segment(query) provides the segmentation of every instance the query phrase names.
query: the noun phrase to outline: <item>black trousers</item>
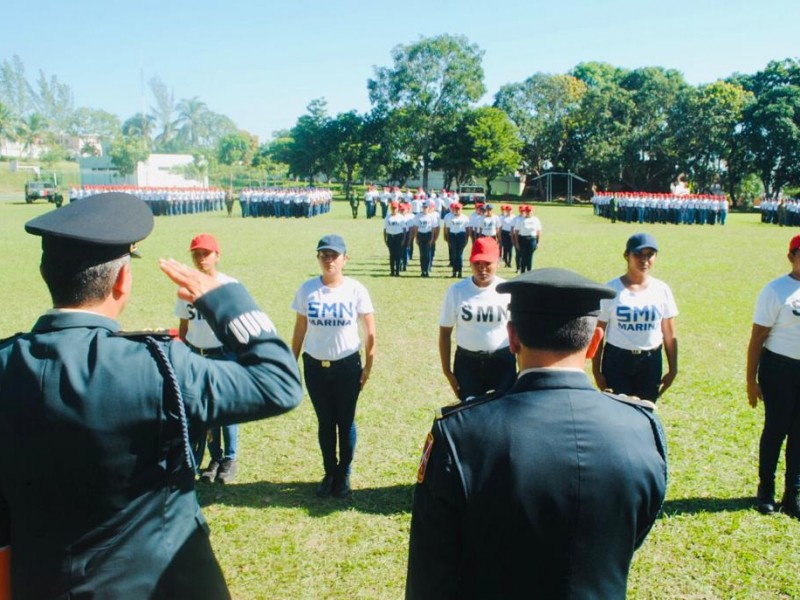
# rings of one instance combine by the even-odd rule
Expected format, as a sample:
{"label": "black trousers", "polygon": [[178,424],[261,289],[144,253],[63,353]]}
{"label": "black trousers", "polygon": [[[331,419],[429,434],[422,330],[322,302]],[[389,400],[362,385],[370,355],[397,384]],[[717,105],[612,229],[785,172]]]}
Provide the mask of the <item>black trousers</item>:
{"label": "black trousers", "polygon": [[507,347],[492,352],[480,353],[468,351],[457,346],[454,360],[453,371],[459,386],[459,400],[464,401],[471,397],[482,395],[492,390],[502,393],[509,389],[514,384],[516,377],[516,358]]}
{"label": "black trousers", "polygon": [[785,454],[786,458],[785,489],[791,494],[796,494],[800,489],[800,361],[764,349],[759,362],[758,377],[762,392],[765,410],[765,420],[759,447],[759,477],[762,484],[774,484],[775,473],[782,445],[787,440]]}
{"label": "black trousers", "polygon": [[606,379],[607,386],[615,393],[630,395],[653,401],[657,401],[662,371],[662,358],[661,347],[646,351],[635,352],[616,347],[610,344],[605,344],[603,349],[602,364],[602,372]]}
{"label": "black trousers", "polygon": [[[360,391],[361,363],[360,354],[356,352],[338,361],[320,361],[305,353],[303,354],[304,376],[306,387],[318,420],[318,439],[326,475],[345,475],[349,474],[356,444],[355,410]],[[339,447],[338,460],[336,451],[337,439]]]}

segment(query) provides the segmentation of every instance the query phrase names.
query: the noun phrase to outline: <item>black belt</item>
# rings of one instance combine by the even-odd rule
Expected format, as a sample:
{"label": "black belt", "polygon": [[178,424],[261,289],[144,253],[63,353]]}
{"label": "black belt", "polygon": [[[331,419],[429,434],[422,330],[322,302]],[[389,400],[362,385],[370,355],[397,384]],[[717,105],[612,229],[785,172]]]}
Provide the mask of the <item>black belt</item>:
{"label": "black belt", "polygon": [[655,348],[647,350],[643,350],[639,349],[631,350],[620,348],[611,344],[606,344],[606,347],[620,353],[626,353],[631,355],[640,356],[648,356],[654,354],[660,354],[662,347],[661,345]]}
{"label": "black belt", "polygon": [[456,352],[464,356],[475,358],[486,359],[496,355],[502,352],[510,353],[509,347],[503,347],[493,351],[471,351],[457,345]]}
{"label": "black belt", "polygon": [[221,356],[226,355],[227,351],[224,346],[219,346],[211,348],[200,348],[188,343],[187,344],[193,352],[202,356]]}
{"label": "black belt", "polygon": [[304,362],[308,362],[309,364],[323,368],[330,368],[345,362],[351,360],[355,357],[360,357],[359,352],[355,352],[341,359],[333,360],[318,360],[307,353],[303,353]]}

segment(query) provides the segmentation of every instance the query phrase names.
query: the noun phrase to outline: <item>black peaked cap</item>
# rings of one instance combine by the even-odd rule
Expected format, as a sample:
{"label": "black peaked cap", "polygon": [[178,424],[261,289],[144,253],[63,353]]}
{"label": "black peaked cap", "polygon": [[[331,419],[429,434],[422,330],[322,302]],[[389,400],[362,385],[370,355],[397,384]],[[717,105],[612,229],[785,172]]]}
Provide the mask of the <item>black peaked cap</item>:
{"label": "black peaked cap", "polygon": [[512,313],[526,313],[570,317],[586,316],[599,314],[600,300],[614,298],[617,294],[612,288],[593,281],[575,272],[559,268],[541,268],[526,272],[508,281],[498,284],[497,291],[501,293],[509,293],[511,297],[510,307]]}

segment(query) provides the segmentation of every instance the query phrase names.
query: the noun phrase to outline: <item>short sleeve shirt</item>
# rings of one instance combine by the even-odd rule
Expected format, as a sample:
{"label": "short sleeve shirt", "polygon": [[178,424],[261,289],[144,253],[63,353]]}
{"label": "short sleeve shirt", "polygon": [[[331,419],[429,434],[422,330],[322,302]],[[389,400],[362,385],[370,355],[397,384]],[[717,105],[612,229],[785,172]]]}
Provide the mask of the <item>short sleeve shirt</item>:
{"label": "short sleeve shirt", "polygon": [[607,323],[606,332],[606,341],[613,346],[628,350],[651,350],[661,345],[663,341],[661,325],[663,319],[674,318],[678,313],[677,306],[669,286],[661,280],[651,277],[646,289],[634,292],[627,290],[619,277],[606,284],[617,292],[616,298],[601,301],[599,320]]}
{"label": "short sleeve shirt", "polygon": [[[186,335],[186,341],[197,348],[205,349],[218,348],[223,344],[216,336],[208,323],[192,304],[178,298],[174,310],[174,314],[180,319],[184,319],[188,321],[188,327]],[[237,282],[237,280],[220,272],[216,272],[216,280],[222,284]],[[272,327],[274,332],[274,324]]]}
{"label": "short sleeve shirt", "polygon": [[510,301],[510,294],[501,294],[496,291],[496,286],[505,280],[496,276],[489,286],[482,288],[473,283],[472,277],[468,277],[452,285],[448,290],[441,310],[439,323],[440,327],[456,327],[456,345],[472,352],[492,352],[509,345],[506,324],[509,318],[508,306]]}
{"label": "short sleeve shirt", "polygon": [[770,282],[763,288],[758,297],[753,320],[755,324],[771,328],[764,345],[770,351],[795,359],[800,359],[800,281],[794,279],[787,274]]}
{"label": "short sleeve shirt", "polygon": [[346,276],[339,286],[329,287],[323,284],[321,277],[316,277],[305,282],[299,289],[292,303],[292,310],[307,318],[307,329],[304,341],[305,352],[317,360],[338,360],[359,351],[361,344],[359,333],[359,316],[374,313],[374,308],[368,292],[361,283]]}

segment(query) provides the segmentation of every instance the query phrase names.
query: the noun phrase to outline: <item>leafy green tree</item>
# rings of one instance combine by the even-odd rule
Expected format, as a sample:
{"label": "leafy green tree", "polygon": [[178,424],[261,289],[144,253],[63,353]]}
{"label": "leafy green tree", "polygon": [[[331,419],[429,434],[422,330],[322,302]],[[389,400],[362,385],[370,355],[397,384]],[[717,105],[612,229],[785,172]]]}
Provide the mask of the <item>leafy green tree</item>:
{"label": "leafy green tree", "polygon": [[330,154],[326,140],[325,129],[330,119],[327,113],[327,103],[323,97],[311,101],[307,107],[308,113],[300,117],[294,127],[290,130],[288,138],[284,138],[273,146],[273,160],[289,165],[289,172],[293,175],[307,180],[312,186],[317,175],[327,170],[330,164],[329,158]]}
{"label": "leafy green tree", "polygon": [[744,110],[743,136],[746,146],[749,159],[764,186],[765,194],[769,197],[777,197],[784,186],[800,181],[800,87],[789,85],[769,90],[758,96],[755,101]]}
{"label": "leafy green tree", "polygon": [[475,110],[467,125],[470,144],[473,148],[472,165],[475,173],[485,179],[487,196],[491,194],[491,181],[500,175],[512,173],[519,167],[521,159],[520,152],[522,142],[514,125],[503,111],[497,108],[489,107],[483,107]]}
{"label": "leafy green tree", "polygon": [[110,149],[109,153],[113,165],[117,170],[121,176],[131,175],[136,169],[138,162],[142,162],[146,161],[150,154],[149,144],[146,138],[136,135],[130,136],[118,135],[112,143]]}
{"label": "leafy green tree", "polygon": [[736,191],[747,170],[741,160],[743,146],[741,132],[744,108],[753,100],[752,94],[744,90],[740,85],[722,81],[701,86],[686,93],[677,102],[670,120],[673,144],[679,157],[679,169],[686,173],[699,191],[708,193],[716,182],[722,184],[736,203]]}
{"label": "leafy green tree", "polygon": [[557,168],[572,169],[571,145],[575,134],[581,101],[587,90],[587,84],[572,75],[552,75],[536,73],[524,82],[503,86],[495,96],[495,106],[503,110],[517,127],[524,144],[522,153],[526,170],[537,175],[541,173],[543,164],[549,163]]}
{"label": "leafy green tree", "polygon": [[323,133],[328,151],[328,161],[334,171],[343,174],[345,198],[352,200],[352,187],[355,175],[365,160],[369,147],[369,141],[366,137],[365,119],[355,111],[350,111],[345,113],[341,113],[326,123]]}
{"label": "leafy green tree", "polygon": [[221,138],[217,147],[217,157],[220,163],[230,166],[239,163],[250,163],[257,149],[257,139],[242,130],[236,133],[228,134]]}
{"label": "leafy green tree", "polygon": [[105,111],[83,107],[74,110],[68,132],[73,135],[79,136],[96,135],[103,140],[112,141],[121,131],[121,125],[119,119],[114,115]]}
{"label": "leafy green tree", "polygon": [[374,106],[391,117],[391,125],[402,128],[409,141],[406,151],[422,168],[423,187],[427,189],[428,175],[442,133],[457,124],[459,113],[478,100],[485,91],[482,63],[483,51],[464,37],[445,34],[430,38],[422,38],[413,44],[396,46],[392,51],[393,67],[375,67],[375,78],[368,81],[369,97]]}
{"label": "leafy green tree", "polygon": [[407,180],[418,172],[416,159],[407,151],[413,142],[411,138],[411,132],[404,127],[401,110],[394,111],[389,113],[376,106],[368,115],[364,124],[364,137],[367,142],[367,149],[362,170],[364,177],[371,181],[380,181],[401,186],[405,185]]}

